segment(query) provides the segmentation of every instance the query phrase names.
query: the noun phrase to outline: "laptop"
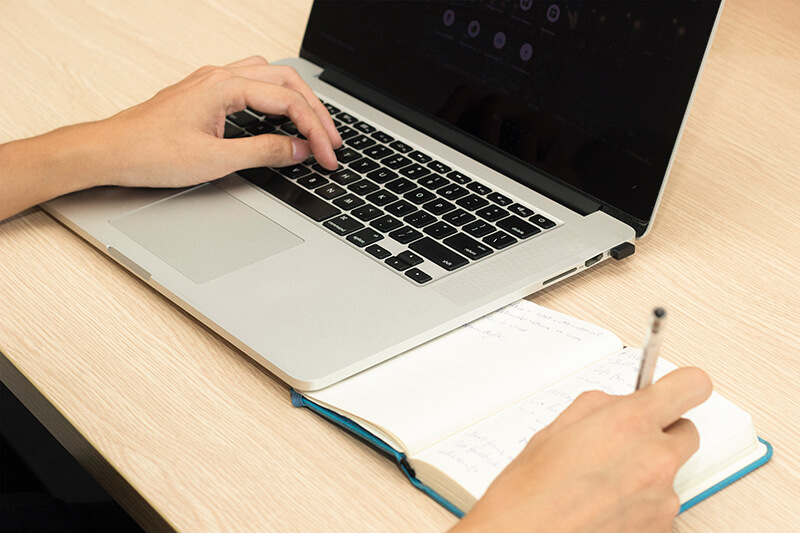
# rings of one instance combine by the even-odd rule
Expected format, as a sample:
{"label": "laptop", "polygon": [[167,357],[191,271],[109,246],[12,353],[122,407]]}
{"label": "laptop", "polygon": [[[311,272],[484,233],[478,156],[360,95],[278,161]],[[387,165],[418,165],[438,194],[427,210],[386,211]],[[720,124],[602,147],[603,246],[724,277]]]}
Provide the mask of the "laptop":
{"label": "laptop", "polygon": [[[44,204],[46,211],[290,385],[303,391],[323,388],[607,259],[627,257],[651,226],[720,9],[720,2],[515,2],[314,2],[299,57],[279,62],[294,67],[328,107],[345,141],[337,154],[341,168],[331,173],[311,160],[291,167],[247,169],[189,189],[131,189],[108,187],[75,193]],[[227,117],[226,136],[299,134],[289,120],[246,109]]]}

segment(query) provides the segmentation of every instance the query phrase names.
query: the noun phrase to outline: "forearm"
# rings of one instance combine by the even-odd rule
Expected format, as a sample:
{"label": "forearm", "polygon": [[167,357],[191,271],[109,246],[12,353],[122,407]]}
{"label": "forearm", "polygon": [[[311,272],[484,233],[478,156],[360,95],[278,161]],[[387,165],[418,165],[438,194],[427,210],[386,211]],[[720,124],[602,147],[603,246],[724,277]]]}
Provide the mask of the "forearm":
{"label": "forearm", "polygon": [[105,120],[64,127],[43,135],[0,145],[0,221],[27,208],[64,194],[107,183],[114,170],[114,157],[109,152],[108,142],[109,136],[104,134]]}

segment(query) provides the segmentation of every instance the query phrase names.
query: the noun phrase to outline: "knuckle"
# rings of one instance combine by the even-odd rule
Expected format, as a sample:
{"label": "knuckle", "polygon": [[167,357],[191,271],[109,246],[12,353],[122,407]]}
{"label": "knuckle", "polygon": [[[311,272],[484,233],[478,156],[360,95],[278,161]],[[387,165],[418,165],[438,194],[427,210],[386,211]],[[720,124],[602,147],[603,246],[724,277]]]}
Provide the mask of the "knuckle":
{"label": "knuckle", "polygon": [[611,396],[603,391],[595,390],[588,391],[584,391],[576,398],[575,403],[580,402],[581,405],[596,406],[601,405],[609,400]]}

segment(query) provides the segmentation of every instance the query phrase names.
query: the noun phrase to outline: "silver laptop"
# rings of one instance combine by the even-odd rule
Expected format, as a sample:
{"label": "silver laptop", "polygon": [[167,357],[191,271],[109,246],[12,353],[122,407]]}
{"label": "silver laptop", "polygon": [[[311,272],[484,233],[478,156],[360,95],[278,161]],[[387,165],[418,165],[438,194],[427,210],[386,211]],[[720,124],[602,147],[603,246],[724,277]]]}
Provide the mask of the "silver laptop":
{"label": "silver laptop", "polygon": [[[341,168],[331,173],[312,161],[282,169],[249,169],[185,190],[101,188],[61,197],[42,206],[51,214],[293,387],[309,391],[329,385],[602,261],[629,256],[652,223],[694,89],[720,10],[720,2],[517,2],[316,2],[312,9],[299,58],[282,61],[296,69],[328,107],[345,141],[338,153]],[[298,135],[290,121],[247,110],[228,116],[225,136]]]}

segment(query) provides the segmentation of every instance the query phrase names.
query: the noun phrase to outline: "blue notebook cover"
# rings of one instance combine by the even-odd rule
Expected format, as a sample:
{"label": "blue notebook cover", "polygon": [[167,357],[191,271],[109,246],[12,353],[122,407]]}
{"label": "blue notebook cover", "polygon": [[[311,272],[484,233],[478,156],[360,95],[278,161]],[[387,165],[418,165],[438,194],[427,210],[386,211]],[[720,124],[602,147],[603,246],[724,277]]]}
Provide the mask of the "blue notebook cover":
{"label": "blue notebook cover", "polygon": [[[401,470],[413,485],[460,519],[465,513],[417,478],[404,453],[398,451],[350,419],[320,405],[310,400],[297,391],[291,390],[291,399],[293,406],[307,408],[326,419],[348,431],[388,456],[396,462]],[[766,446],[766,452],[760,458],[690,499],[683,503],[680,509],[680,514],[741,478],[769,461],[772,457],[773,449],[769,443],[760,438],[760,442]]]}

